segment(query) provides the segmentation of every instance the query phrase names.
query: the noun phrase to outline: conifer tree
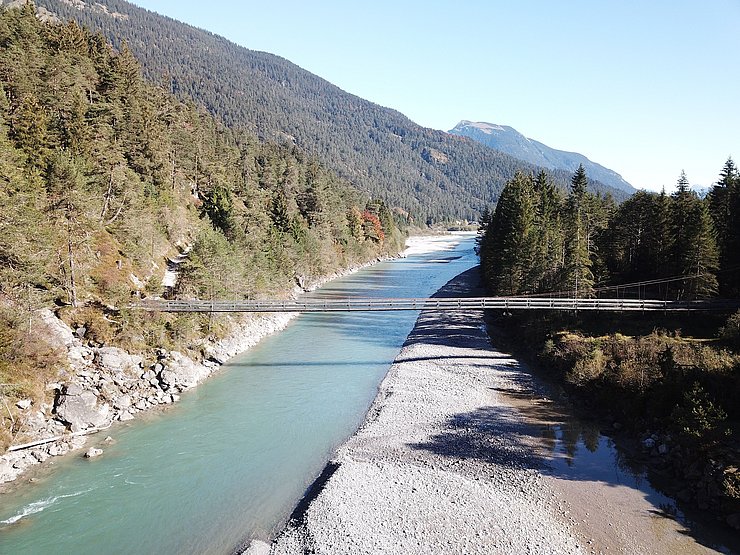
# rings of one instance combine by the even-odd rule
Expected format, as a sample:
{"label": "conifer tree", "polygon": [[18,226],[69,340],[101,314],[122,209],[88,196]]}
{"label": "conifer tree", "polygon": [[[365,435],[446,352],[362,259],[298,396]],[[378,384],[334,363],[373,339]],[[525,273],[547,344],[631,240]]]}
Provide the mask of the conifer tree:
{"label": "conifer tree", "polygon": [[679,298],[687,298],[706,297],[715,294],[717,290],[716,272],[718,255],[714,230],[707,206],[690,188],[686,174],[682,171],[677,183],[677,192],[672,196],[671,226],[672,238],[671,259],[673,274],[687,278],[674,289]]}
{"label": "conifer tree", "polygon": [[572,293],[576,297],[589,297],[593,295],[594,278],[592,271],[592,262],[589,250],[589,242],[587,222],[589,217],[588,206],[587,178],[584,167],[580,164],[571,181],[571,189],[567,200],[565,217],[567,233],[565,241],[565,258],[561,282],[561,286]]}
{"label": "conifer tree", "polygon": [[691,242],[690,251],[686,256],[687,274],[694,276],[689,290],[693,298],[707,298],[716,295],[718,288],[716,273],[718,269],[719,254],[716,243],[716,238],[710,214],[706,202],[699,200],[695,205],[691,216],[690,229]]}
{"label": "conifer tree", "polygon": [[535,232],[533,262],[528,281],[530,289],[537,292],[552,291],[557,285],[557,275],[561,271],[563,263],[563,236],[561,219],[562,197],[546,172],[542,170],[536,176],[533,183],[536,203],[534,228]]}
{"label": "conifer tree", "polygon": [[518,172],[503,190],[486,231],[484,242],[486,246],[481,252],[482,265],[485,278],[493,291],[502,295],[514,295],[525,292],[529,292],[527,278],[535,255],[535,211],[532,178]]}
{"label": "conifer tree", "polygon": [[709,209],[717,235],[717,240],[720,256],[720,266],[722,270],[720,277],[720,290],[724,296],[733,297],[740,296],[740,176],[732,158],[728,158],[720,174],[719,179],[708,195]]}

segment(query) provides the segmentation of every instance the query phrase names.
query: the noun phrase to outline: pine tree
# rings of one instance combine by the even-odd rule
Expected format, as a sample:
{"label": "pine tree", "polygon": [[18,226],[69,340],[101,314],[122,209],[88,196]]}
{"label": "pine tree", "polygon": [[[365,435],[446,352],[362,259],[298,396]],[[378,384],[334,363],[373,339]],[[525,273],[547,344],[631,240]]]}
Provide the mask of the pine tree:
{"label": "pine tree", "polygon": [[720,255],[720,266],[722,270],[720,282],[720,289],[723,295],[729,297],[734,297],[740,294],[740,176],[732,158],[728,158],[720,174],[719,179],[708,195],[709,209],[717,235],[717,239]]}
{"label": "pine tree", "polygon": [[557,275],[561,271],[563,263],[563,236],[560,213],[562,206],[562,197],[546,172],[542,169],[534,179],[534,190],[536,202],[534,227],[535,231],[533,264],[528,279],[529,288],[536,292],[544,292],[553,290],[557,285]]}
{"label": "pine tree", "polygon": [[565,218],[566,227],[565,252],[565,258],[561,281],[561,287],[572,292],[575,297],[589,297],[593,295],[594,278],[592,271],[592,262],[589,250],[589,240],[587,222],[589,218],[588,205],[587,179],[584,167],[580,164],[571,181],[571,190],[567,200]]}
{"label": "pine tree", "polygon": [[481,213],[479,220],[477,233],[476,240],[475,252],[480,255],[481,245],[487,229],[493,215],[489,208],[486,206]]}
{"label": "pine tree", "polygon": [[706,204],[689,188],[689,182],[683,170],[677,182],[677,192],[672,196],[671,223],[672,240],[671,257],[671,266],[674,275],[686,277],[675,289],[675,293],[681,298],[707,297],[716,293],[717,287],[716,275],[718,254],[716,244],[715,234]]}
{"label": "pine tree", "polygon": [[502,192],[484,238],[485,247],[481,251],[481,260],[485,278],[495,294],[512,295],[529,292],[527,280],[535,255],[535,211],[532,178],[518,172]]}
{"label": "pine tree", "polygon": [[686,257],[687,271],[688,275],[693,275],[690,291],[693,298],[707,298],[716,295],[718,288],[717,275],[719,255],[716,243],[716,238],[710,214],[706,202],[699,200],[695,205],[691,216],[689,233],[691,237],[690,250]]}

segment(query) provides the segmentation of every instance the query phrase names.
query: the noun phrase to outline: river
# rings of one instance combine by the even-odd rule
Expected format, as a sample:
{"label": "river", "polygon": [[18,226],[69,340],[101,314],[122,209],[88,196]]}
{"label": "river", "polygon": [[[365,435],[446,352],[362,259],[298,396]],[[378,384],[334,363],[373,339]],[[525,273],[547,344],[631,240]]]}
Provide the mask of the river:
{"label": "river", "polygon": [[[268,540],[281,530],[288,516],[339,444],[359,427],[380,383],[414,325],[417,312],[301,314],[284,330],[224,365],[221,371],[165,410],[151,412],[132,422],[119,424],[88,442],[105,450],[103,456],[87,461],[79,452],[52,460],[33,480],[0,496],[0,554],[71,553],[178,553],[233,553],[255,539]],[[535,402],[511,397],[509,402],[539,426],[550,456],[541,471],[556,481],[552,487],[562,489],[573,516],[568,519],[587,545],[601,545],[611,553],[630,540],[652,552],[647,546],[681,545],[684,553],[732,552],[737,543],[722,530],[700,526],[679,512],[673,501],[653,490],[642,474],[629,470],[611,442],[586,424],[549,408],[541,414]],[[328,284],[310,295],[337,297],[428,297],[453,277],[477,264],[471,237],[452,248],[448,240],[438,242],[436,251],[412,253],[406,258],[378,264]],[[606,507],[609,524],[592,520]],[[613,543],[623,515],[621,543]],[[680,539],[693,535],[697,543]],[[108,433],[114,443],[103,442]]]}
{"label": "river", "polygon": [[[267,539],[277,532],[335,448],[359,427],[380,383],[416,321],[417,312],[301,314],[287,328],[224,365],[222,371],[182,397],[176,405],[108,430],[114,442],[103,445],[104,433],[88,443],[105,449],[101,457],[87,461],[78,453],[59,459],[35,481],[2,496],[0,507],[0,553],[228,553],[254,538]],[[428,297],[454,276],[476,264],[471,236],[452,249],[411,254],[406,258],[380,263],[330,283],[311,295],[341,297]],[[439,248],[450,247],[449,240],[440,242]]]}

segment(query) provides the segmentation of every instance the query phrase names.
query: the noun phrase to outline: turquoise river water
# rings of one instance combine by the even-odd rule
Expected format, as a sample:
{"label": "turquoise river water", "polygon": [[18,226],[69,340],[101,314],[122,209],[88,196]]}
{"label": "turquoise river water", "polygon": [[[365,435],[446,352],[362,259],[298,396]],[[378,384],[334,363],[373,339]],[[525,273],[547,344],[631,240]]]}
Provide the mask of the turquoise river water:
{"label": "turquoise river water", "polygon": [[[0,554],[61,553],[90,554],[113,553],[230,553],[254,538],[268,539],[278,531],[331,454],[361,423],[379,385],[414,324],[417,312],[302,314],[286,328],[223,366],[222,370],[166,410],[147,415],[131,423],[117,425],[87,443],[96,446],[108,433],[115,439],[100,458],[85,461],[79,453],[58,459],[37,481],[0,496]],[[312,295],[343,297],[427,297],[456,275],[476,264],[472,238],[466,238],[455,249],[414,255],[376,265],[330,283]]]}

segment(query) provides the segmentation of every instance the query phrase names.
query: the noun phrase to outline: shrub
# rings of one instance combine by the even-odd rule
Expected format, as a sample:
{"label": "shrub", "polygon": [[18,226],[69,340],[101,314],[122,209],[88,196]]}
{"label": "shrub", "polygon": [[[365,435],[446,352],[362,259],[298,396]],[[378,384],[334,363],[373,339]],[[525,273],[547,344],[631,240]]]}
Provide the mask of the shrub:
{"label": "shrub", "polygon": [[674,425],[680,435],[686,439],[708,446],[714,444],[723,436],[729,435],[729,430],[724,424],[727,418],[725,411],[720,407],[714,404],[707,393],[699,382],[694,382],[692,388],[684,394],[682,403],[675,408],[672,414]]}
{"label": "shrub", "polygon": [[720,339],[727,345],[736,350],[740,350],[740,311],[738,311],[729,317],[724,327],[720,328]]}
{"label": "shrub", "polygon": [[601,348],[596,347],[585,356],[577,359],[572,371],[568,373],[567,380],[575,385],[587,385],[602,378],[606,367],[606,358]]}

